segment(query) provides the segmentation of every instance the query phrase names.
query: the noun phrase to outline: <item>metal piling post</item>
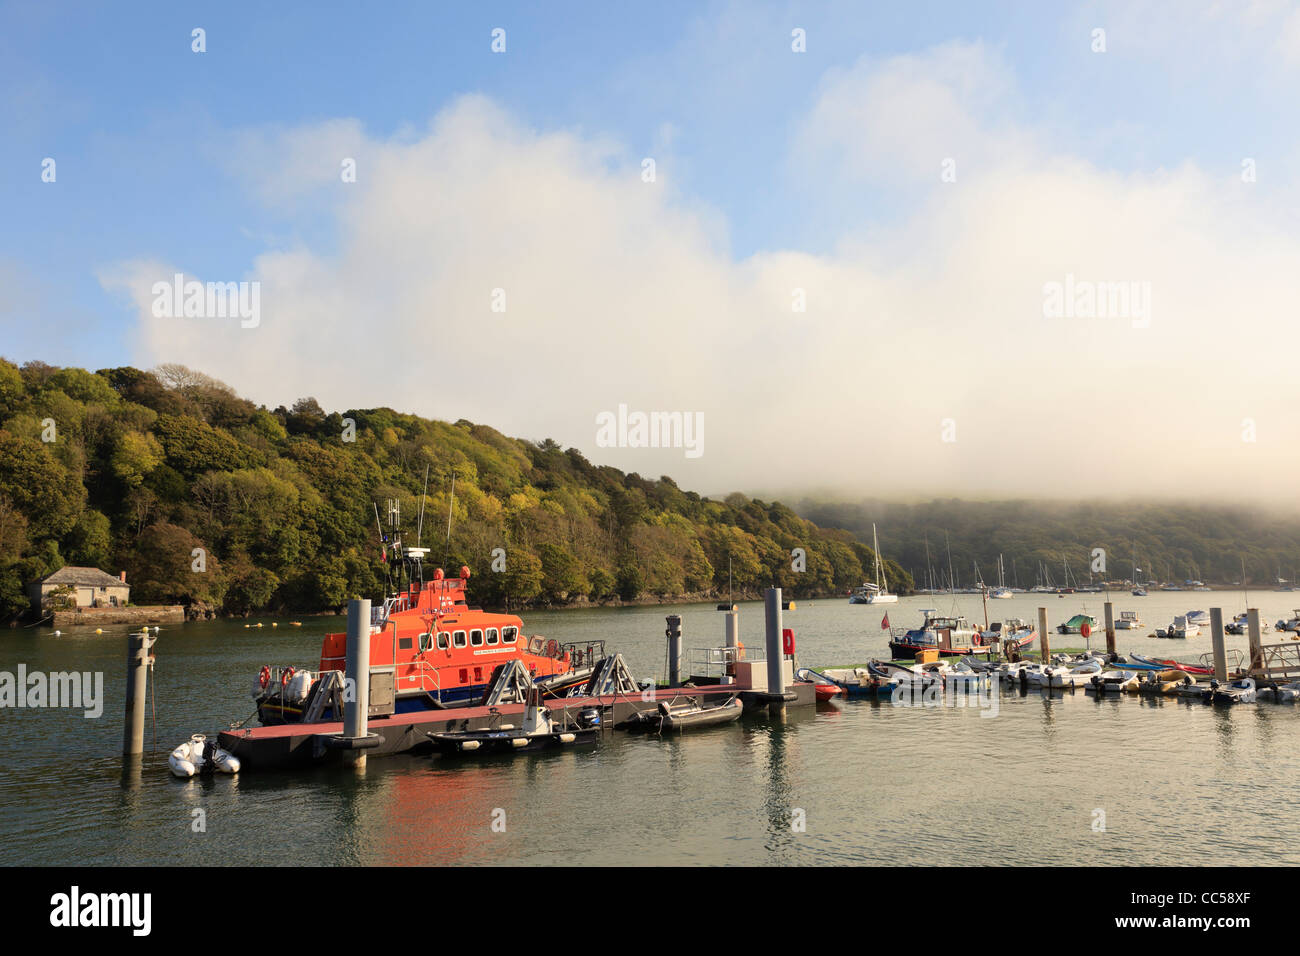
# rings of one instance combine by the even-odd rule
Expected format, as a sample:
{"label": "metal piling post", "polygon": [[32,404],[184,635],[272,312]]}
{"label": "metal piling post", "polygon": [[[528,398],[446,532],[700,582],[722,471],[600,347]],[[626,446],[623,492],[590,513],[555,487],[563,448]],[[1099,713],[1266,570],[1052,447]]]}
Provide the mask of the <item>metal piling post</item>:
{"label": "metal piling post", "polygon": [[1226,682],[1228,678],[1227,669],[1222,608],[1211,607],[1210,611],[1215,677],[1219,682]]}

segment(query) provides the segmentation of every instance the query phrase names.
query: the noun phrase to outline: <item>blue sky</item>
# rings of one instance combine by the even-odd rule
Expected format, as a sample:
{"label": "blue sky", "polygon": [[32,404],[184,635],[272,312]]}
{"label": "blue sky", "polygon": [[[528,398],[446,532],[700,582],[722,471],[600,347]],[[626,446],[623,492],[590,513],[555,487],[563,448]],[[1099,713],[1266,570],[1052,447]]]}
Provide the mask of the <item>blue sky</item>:
{"label": "blue sky", "polygon": [[[150,262],[221,280],[263,273],[262,257],[295,251],[329,263],[354,244],[364,212],[320,191],[278,197],[275,176],[249,166],[324,124],[347,120],[375,153],[398,157],[466,99],[504,117],[521,156],[553,135],[566,136],[589,180],[656,158],[666,197],[659,211],[693,221],[731,283],[767,269],[772,260],[842,265],[937,262],[935,243],[948,225],[917,212],[948,200],[932,185],[945,150],[912,152],[874,130],[860,130],[840,107],[874,98],[867,118],[921,115],[935,100],[891,104],[892,81],[908,92],[932,76],[957,92],[935,120],[970,117],[969,151],[990,197],[1007,184],[1052,177],[1048,195],[1061,196],[1075,177],[1113,185],[1129,210],[1189,186],[1182,169],[1236,215],[1241,235],[1295,238],[1284,201],[1295,197],[1297,141],[1293,114],[1300,62],[1300,18],[1293,5],[1261,1],[1237,4],[846,3],[476,4],[0,4],[0,210],[6,226],[0,233],[0,355],[95,368],[168,359],[157,334],[142,346],[140,305],[108,278],[128,262]],[[1243,157],[1254,158],[1272,195],[1217,193],[1236,179]],[[507,53],[491,53],[491,30],[506,29]],[[44,157],[57,160],[56,184],[39,179]],[[191,52],[192,28],[206,29],[206,53]],[[791,53],[793,28],[806,30],[807,53]],[[1105,55],[1090,50],[1091,30],[1106,29]],[[997,204],[963,209],[964,216],[996,216]],[[174,356],[200,366],[204,348]],[[287,400],[267,389],[258,400]]]}

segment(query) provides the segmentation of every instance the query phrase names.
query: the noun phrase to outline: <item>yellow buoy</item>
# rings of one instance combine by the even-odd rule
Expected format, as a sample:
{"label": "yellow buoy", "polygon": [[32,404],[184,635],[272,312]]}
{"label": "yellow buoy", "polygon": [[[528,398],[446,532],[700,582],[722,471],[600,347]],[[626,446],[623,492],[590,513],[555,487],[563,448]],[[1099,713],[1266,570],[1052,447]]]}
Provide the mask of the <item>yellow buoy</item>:
{"label": "yellow buoy", "polygon": [[102,634],[103,632],[102,628],[97,628],[95,631],[96,634]]}

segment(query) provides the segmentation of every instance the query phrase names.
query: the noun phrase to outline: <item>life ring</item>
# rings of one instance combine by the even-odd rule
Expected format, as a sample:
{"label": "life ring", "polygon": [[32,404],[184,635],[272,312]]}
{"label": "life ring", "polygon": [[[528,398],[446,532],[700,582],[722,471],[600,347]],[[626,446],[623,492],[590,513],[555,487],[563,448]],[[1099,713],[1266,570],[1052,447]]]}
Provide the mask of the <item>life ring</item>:
{"label": "life ring", "polygon": [[260,671],[258,680],[260,688],[265,689],[270,681],[271,675],[271,671],[268,665],[264,665]]}
{"label": "life ring", "polygon": [[287,687],[288,682],[293,676],[295,672],[295,668],[291,666],[282,671],[280,682],[282,687]]}

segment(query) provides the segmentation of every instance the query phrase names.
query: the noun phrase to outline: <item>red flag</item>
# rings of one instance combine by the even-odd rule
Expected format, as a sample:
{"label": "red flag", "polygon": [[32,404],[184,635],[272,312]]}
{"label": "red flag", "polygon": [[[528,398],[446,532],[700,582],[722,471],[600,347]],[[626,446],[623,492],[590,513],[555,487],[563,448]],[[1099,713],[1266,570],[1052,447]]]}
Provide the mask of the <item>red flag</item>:
{"label": "red flag", "polygon": [[887,611],[882,620],[881,625],[881,629],[889,629],[890,625],[888,616]]}

